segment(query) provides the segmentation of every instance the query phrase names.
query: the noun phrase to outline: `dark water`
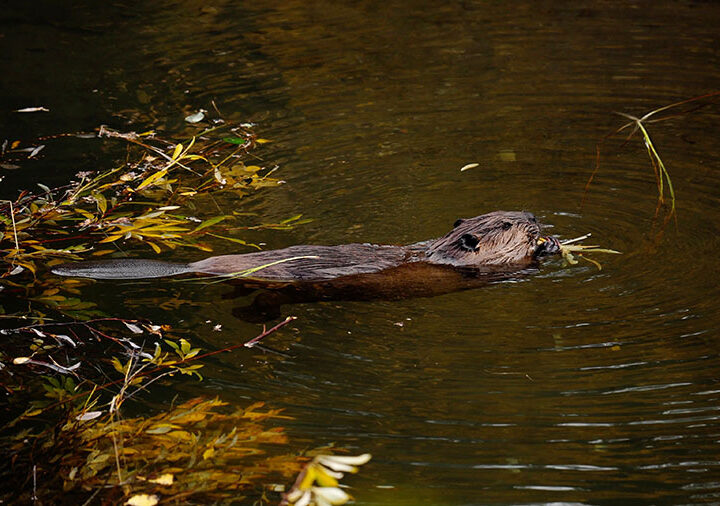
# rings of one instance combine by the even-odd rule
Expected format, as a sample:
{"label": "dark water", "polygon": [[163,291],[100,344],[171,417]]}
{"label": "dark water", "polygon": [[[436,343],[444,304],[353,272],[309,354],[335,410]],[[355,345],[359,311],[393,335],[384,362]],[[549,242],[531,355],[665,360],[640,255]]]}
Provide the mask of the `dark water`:
{"label": "dark water", "polygon": [[[410,242],[443,234],[456,218],[499,209],[530,209],[565,239],[591,231],[601,244],[626,252],[622,257],[602,257],[603,271],[585,263],[570,268],[552,261],[534,278],[429,299],[308,304],[285,309],[300,319],[266,343],[291,354],[293,359],[246,352],[225,356],[206,368],[206,382],[182,387],[242,404],[251,398],[284,407],[295,419],[288,427],[298,450],[331,442],[375,458],[351,483],[360,504],[516,504],[520,503],[647,504],[720,503],[720,376],[717,253],[719,249],[720,115],[716,105],[648,127],[674,180],[679,218],[659,239],[652,230],[656,191],[651,166],[640,140],[609,142],[598,177],[581,208],[582,189],[593,167],[597,141],[624,122],[613,110],[639,115],[660,106],[720,89],[720,4],[713,2],[296,2],[165,1],[131,5],[116,3],[9,2],[0,17],[2,138],[31,140],[42,135],[92,129],[103,123],[120,129],[184,131],[183,117],[214,100],[228,119],[257,122],[260,135],[274,140],[259,152],[267,166],[277,164],[286,185],[240,200],[226,196],[222,209],[259,213],[266,222],[302,213],[314,221],[290,231],[267,231],[252,237],[274,248],[298,243]],[[219,299],[226,290],[218,285],[203,289],[162,283],[120,286],[127,313],[184,324],[211,346],[224,346],[255,335],[259,327],[232,318],[233,301]],[[3,198],[37,182],[60,183],[79,169],[112,167],[120,158],[118,148],[87,139],[49,143],[40,159],[0,173]],[[184,298],[185,306],[160,313],[157,296]],[[106,284],[85,293],[114,310]],[[51,113],[18,115],[13,108],[47,106]],[[468,162],[480,166],[461,173]]]}

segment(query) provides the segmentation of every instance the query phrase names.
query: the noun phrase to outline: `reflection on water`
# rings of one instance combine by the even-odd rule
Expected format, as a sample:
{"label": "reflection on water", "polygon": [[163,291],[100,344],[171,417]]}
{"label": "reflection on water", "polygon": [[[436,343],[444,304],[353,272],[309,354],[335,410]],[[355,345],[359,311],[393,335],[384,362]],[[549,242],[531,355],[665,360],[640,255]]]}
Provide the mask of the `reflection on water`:
{"label": "reflection on water", "polygon": [[[458,218],[498,209],[530,209],[565,239],[591,231],[601,244],[626,252],[621,258],[603,258],[602,272],[587,263],[567,268],[552,260],[533,278],[440,297],[399,301],[315,303],[291,307],[298,324],[267,342],[293,356],[225,355],[210,367],[200,391],[221,389],[227,401],[258,399],[284,406],[296,419],[290,427],[299,449],[331,442],[376,457],[353,481],[362,504],[599,503],[699,503],[720,501],[718,341],[717,281],[719,159],[716,137],[720,120],[717,106],[648,126],[677,187],[679,221],[659,238],[651,232],[656,190],[652,170],[640,141],[608,143],[597,179],[580,207],[583,186],[594,164],[596,142],[623,122],[613,110],[635,114],[716,89],[720,74],[717,34],[720,6],[706,2],[518,2],[512,5],[469,2],[269,2],[261,4],[219,1],[212,4],[158,1],[132,11],[113,5],[71,8],[58,17],[18,10],[3,14],[3,67],[15,70],[2,84],[2,129],[6,138],[90,129],[100,124],[135,130],[158,126],[178,131],[185,115],[214,101],[229,119],[259,122],[262,135],[275,141],[263,147],[261,163],[278,164],[287,186],[240,201],[229,197],[217,203],[223,208],[260,213],[268,222],[302,213],[315,221],[290,232],[265,231],[253,238],[276,248],[290,244],[365,241],[408,243],[440,235]],[[254,335],[257,327],[231,319],[232,301],[222,299],[223,287],[181,288],[193,311],[180,310],[161,317],[187,321],[206,340],[220,346]],[[112,164],[114,153],[89,142],[81,145],[51,144],[42,158],[7,177],[2,192],[53,177],[60,179],[81,168]],[[179,289],[161,284],[121,286],[129,311],[153,317],[145,301]],[[49,106],[50,115],[19,118],[8,110],[31,105]],[[213,333],[206,320],[223,323],[224,333]],[[459,169],[472,161],[479,166],[461,173]]]}

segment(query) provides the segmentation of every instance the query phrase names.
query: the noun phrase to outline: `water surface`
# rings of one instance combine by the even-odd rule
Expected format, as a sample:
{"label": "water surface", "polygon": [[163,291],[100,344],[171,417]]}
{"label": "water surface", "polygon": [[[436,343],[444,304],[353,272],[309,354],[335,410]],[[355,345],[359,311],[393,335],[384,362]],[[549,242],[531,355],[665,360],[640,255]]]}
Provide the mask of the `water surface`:
{"label": "water surface", "polygon": [[[206,368],[206,381],[181,388],[238,403],[262,399],[295,417],[288,429],[298,450],[331,443],[375,458],[351,483],[359,504],[711,503],[720,500],[718,341],[717,281],[719,160],[717,105],[648,127],[672,175],[678,199],[678,222],[659,236],[653,226],[656,191],[652,169],[640,140],[608,142],[597,178],[581,207],[584,185],[594,166],[596,143],[624,122],[614,111],[640,115],[656,107],[716,90],[720,81],[720,5],[712,2],[331,2],[202,2],[165,0],[132,7],[115,2],[77,2],[62,10],[49,1],[15,6],[0,15],[0,55],[6,75],[0,84],[2,138],[30,140],[43,135],[92,129],[103,123],[126,131],[156,128],[174,134],[191,131],[182,118],[214,100],[228,120],[256,122],[260,134],[275,141],[257,152],[288,184],[244,198],[223,194],[218,203],[223,210],[257,213],[259,222],[281,220],[300,213],[314,221],[290,231],[264,231],[251,236],[271,248],[304,243],[330,244],[357,241],[409,243],[443,234],[456,219],[497,209],[530,210],[564,239],[592,231],[599,243],[625,252],[622,257],[602,257],[603,271],[585,263],[570,267],[551,260],[535,277],[433,298],[394,301],[313,303],[284,308],[299,320],[267,341],[293,358],[246,353],[223,356]],[[224,286],[202,288],[161,282],[150,284],[98,284],[83,295],[112,311],[122,299],[125,313],[187,325],[209,346],[222,347],[256,335],[260,327],[232,318],[233,306],[250,300],[223,300]],[[37,182],[60,184],[78,170],[112,167],[122,159],[122,147],[92,139],[49,142],[42,157],[4,175],[2,198]],[[180,296],[187,304],[175,310],[159,311],[157,300]],[[51,113],[19,116],[11,110],[32,105],[47,106]],[[468,162],[479,166],[460,173]]]}

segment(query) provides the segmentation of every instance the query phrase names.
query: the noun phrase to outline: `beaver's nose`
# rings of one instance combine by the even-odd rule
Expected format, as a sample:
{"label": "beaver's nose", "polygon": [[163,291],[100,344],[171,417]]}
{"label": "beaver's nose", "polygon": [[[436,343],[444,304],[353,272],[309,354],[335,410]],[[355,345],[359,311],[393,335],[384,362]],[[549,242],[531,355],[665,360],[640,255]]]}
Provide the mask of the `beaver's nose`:
{"label": "beaver's nose", "polygon": [[560,243],[558,239],[552,236],[544,236],[537,239],[536,255],[538,256],[551,255],[560,253],[561,249]]}

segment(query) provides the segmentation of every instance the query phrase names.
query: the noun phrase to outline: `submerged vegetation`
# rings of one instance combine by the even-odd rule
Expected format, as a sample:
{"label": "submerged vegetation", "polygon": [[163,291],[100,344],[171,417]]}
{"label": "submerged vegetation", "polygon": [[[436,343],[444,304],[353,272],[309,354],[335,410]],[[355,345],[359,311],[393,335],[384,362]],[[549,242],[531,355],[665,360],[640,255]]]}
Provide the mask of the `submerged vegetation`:
{"label": "submerged vegetation", "polygon": [[[608,139],[630,129],[625,141],[629,141],[639,132],[651,163],[656,182],[658,195],[655,213],[655,219],[661,218],[661,229],[671,220],[677,221],[676,199],[675,190],[668,170],[659,153],[658,149],[653,141],[647,128],[648,124],[655,123],[673,118],[679,115],[694,111],[707,104],[710,99],[720,96],[720,91],[695,97],[670,104],[650,111],[640,117],[620,112],[615,113],[630,120],[603,138],[596,147],[596,162],[595,167],[585,186],[585,194],[588,190],[600,168],[601,146]],[[690,110],[658,118],[654,116],[661,113],[682,107],[683,106],[691,106]]]}
{"label": "submerged vegetation", "polygon": [[[80,172],[70,184],[54,189],[40,184],[40,192],[22,191],[14,201],[0,201],[0,317],[4,321],[0,354],[0,385],[6,398],[5,421],[0,430],[0,478],[16,486],[0,490],[0,502],[131,504],[237,502],[246,494],[263,503],[270,500],[266,494],[284,490],[268,481],[291,482],[307,459],[287,450],[287,437],[278,423],[290,417],[258,403],[245,407],[232,407],[220,399],[178,399],[159,407],[144,404],[152,389],[164,388],[171,376],[201,379],[202,359],[238,348],[260,346],[259,341],[295,319],[291,317],[244,343],[204,354],[180,328],[146,321],[124,319],[103,313],[93,302],[81,300],[81,288],[92,281],[46,276],[43,269],[63,261],[123,255],[125,248],[146,247],[157,253],[180,247],[211,251],[213,242],[228,241],[251,248],[256,246],[236,236],[236,231],[257,228],[285,229],[304,222],[300,215],[272,224],[246,224],[248,216],[237,211],[207,216],[214,202],[212,194],[229,189],[237,196],[283,183],[271,176],[277,168],[245,163],[254,147],[269,141],[256,137],[251,124],[229,125],[220,120],[187,140],[173,144],[152,133],[121,133],[101,126],[96,136],[127,144],[127,162],[104,172]],[[37,153],[13,141],[3,146],[3,152]],[[127,411],[149,414],[127,416]]]}

